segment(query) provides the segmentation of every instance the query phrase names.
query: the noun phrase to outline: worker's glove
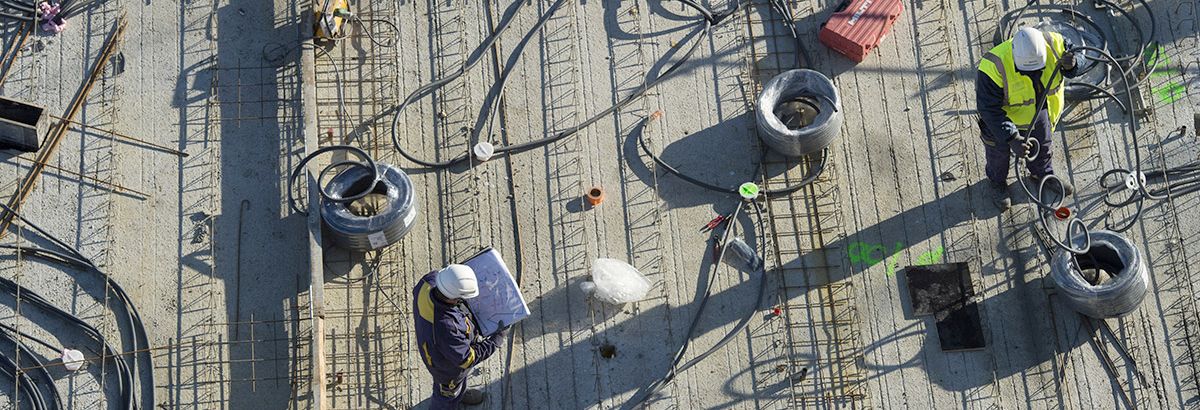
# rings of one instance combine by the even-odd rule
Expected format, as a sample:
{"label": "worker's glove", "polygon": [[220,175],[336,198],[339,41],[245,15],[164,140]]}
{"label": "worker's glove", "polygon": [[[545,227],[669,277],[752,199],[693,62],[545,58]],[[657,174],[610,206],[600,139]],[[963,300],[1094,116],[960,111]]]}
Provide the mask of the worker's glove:
{"label": "worker's glove", "polygon": [[499,329],[489,337],[489,340],[495,343],[499,344],[503,342],[507,335],[510,326],[506,325],[502,320],[498,324]]}
{"label": "worker's glove", "polygon": [[1034,143],[1032,139],[1018,136],[1009,140],[1010,149],[1011,149],[1014,155],[1018,156],[1018,158],[1029,159],[1029,156],[1034,147]]}
{"label": "worker's glove", "polygon": [[1003,137],[1010,141],[1017,138],[1020,138],[1019,130],[1017,126],[1013,123],[1009,121],[1006,121],[1001,124],[1001,128],[1004,133]]}
{"label": "worker's glove", "polygon": [[1076,66],[1076,57],[1075,53],[1071,52],[1065,52],[1061,57],[1061,61],[1060,65],[1062,69],[1067,71],[1074,70]]}

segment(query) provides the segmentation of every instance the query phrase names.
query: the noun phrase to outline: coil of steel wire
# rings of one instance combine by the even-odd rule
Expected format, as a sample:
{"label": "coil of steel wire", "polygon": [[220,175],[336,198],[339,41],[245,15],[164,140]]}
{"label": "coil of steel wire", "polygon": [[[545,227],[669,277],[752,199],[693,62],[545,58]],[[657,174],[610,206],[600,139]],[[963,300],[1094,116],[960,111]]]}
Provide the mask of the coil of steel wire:
{"label": "coil of steel wire", "polygon": [[760,137],[772,149],[784,155],[795,157],[818,153],[830,145],[840,133],[842,118],[840,98],[831,80],[819,72],[805,69],[793,69],[777,75],[766,84],[757,101],[756,120]]}
{"label": "coil of steel wire", "polygon": [[1136,310],[1145,297],[1149,284],[1148,270],[1140,250],[1128,239],[1115,232],[1104,230],[1090,231],[1091,245],[1085,253],[1076,255],[1064,249],[1059,249],[1051,259],[1051,277],[1069,306],[1078,312],[1093,318],[1103,319],[1123,316]]}

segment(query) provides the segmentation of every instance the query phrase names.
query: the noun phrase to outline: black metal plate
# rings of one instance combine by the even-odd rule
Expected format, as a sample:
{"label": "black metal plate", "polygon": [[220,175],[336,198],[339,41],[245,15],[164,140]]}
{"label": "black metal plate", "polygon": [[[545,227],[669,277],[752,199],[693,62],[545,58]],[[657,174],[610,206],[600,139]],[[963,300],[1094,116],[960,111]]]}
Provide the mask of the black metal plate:
{"label": "black metal plate", "polygon": [[937,332],[940,345],[943,351],[953,351],[983,349],[986,345],[980,321],[978,306],[976,302],[967,303],[961,307],[941,312],[935,315]]}
{"label": "black metal plate", "polygon": [[956,308],[971,300],[974,296],[974,292],[970,282],[969,269],[966,263],[952,263],[917,266],[908,266],[904,270],[906,276],[912,309],[914,315],[928,315],[944,310]]}

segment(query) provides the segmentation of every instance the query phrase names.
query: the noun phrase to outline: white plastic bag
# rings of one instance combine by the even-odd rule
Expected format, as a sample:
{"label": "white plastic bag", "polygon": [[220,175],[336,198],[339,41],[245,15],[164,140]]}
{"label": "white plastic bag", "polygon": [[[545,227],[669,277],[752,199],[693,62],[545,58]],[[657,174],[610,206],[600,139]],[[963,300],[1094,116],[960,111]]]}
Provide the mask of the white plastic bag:
{"label": "white plastic bag", "polygon": [[636,268],[620,260],[605,258],[599,258],[594,261],[592,268],[592,280],[581,284],[583,291],[601,301],[616,305],[638,301],[645,298],[651,287],[651,282],[644,277]]}

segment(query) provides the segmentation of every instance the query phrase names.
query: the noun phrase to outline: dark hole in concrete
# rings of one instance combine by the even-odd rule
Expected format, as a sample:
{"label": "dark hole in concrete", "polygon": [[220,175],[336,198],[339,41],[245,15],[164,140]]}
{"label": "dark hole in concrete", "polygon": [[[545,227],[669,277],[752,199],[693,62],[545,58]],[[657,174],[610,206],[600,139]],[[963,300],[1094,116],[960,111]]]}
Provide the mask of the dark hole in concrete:
{"label": "dark hole in concrete", "polygon": [[606,343],[601,346],[599,350],[602,357],[608,359],[614,357],[618,351],[614,345]]}
{"label": "dark hole in concrete", "polygon": [[819,114],[819,110],[815,100],[807,97],[800,97],[778,104],[773,112],[787,128],[795,130],[811,125]]}
{"label": "dark hole in concrete", "polygon": [[1120,274],[1126,267],[1125,263],[1121,258],[1116,249],[1109,245],[1093,243],[1088,252],[1081,255],[1076,256],[1076,261],[1084,279],[1093,285],[1098,285],[1110,281],[1114,277]]}

